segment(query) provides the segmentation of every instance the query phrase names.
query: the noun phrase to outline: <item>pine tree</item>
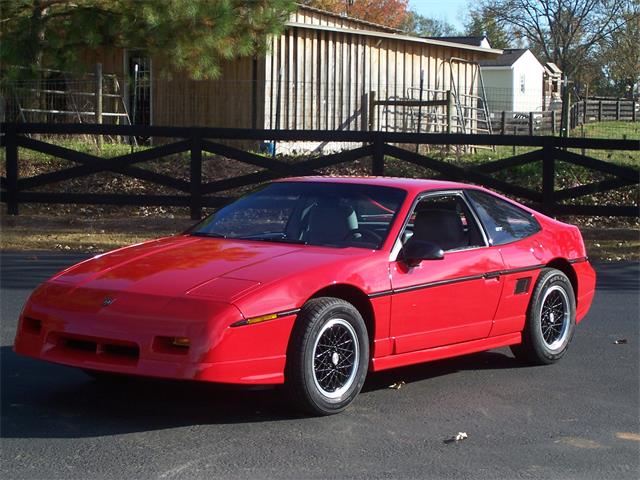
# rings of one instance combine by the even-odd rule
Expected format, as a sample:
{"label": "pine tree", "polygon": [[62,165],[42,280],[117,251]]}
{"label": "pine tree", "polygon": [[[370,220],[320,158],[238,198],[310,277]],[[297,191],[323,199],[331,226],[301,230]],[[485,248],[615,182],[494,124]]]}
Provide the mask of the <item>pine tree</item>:
{"label": "pine tree", "polygon": [[33,73],[43,67],[76,71],[82,63],[78,60],[83,53],[102,48],[142,48],[151,56],[161,54],[169,68],[186,71],[195,79],[214,78],[220,74],[221,61],[239,56],[249,56],[266,47],[268,35],[279,33],[295,7],[293,0],[0,0],[0,59],[5,75],[24,75],[25,70],[10,67],[28,67]]}

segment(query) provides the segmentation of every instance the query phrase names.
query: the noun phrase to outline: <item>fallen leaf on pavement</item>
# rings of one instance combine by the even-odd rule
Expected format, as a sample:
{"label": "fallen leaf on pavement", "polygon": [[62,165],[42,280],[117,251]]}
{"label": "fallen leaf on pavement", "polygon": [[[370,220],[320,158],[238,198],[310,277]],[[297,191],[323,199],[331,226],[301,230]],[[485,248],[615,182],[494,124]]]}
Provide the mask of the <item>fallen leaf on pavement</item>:
{"label": "fallen leaf on pavement", "polygon": [[468,438],[468,436],[466,432],[460,432],[454,436],[450,438],[445,440],[444,443],[452,443],[459,442]]}
{"label": "fallen leaf on pavement", "polygon": [[396,382],[388,386],[390,387],[387,388],[398,390],[402,388],[405,384],[405,382],[403,381],[398,381],[400,382]]}

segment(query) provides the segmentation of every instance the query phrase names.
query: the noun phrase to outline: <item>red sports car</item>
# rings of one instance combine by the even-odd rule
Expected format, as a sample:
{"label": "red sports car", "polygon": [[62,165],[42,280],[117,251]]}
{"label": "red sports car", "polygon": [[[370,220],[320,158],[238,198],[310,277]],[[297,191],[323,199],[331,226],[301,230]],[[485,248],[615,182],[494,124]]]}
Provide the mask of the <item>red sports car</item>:
{"label": "red sports car", "polygon": [[596,281],[578,228],[557,221],[482,188],[459,183],[399,178],[287,178],[267,185],[216,212],[183,234],[127,247],[86,260],[52,277],[34,291],[21,314],[14,351],[43,360],[79,367],[95,374],[111,373],[238,384],[286,384],[298,405],[315,414],[331,414],[343,410],[358,394],[369,372],[508,346],[519,359],[538,364],[554,363],[566,353],[576,325],[590,309]]}

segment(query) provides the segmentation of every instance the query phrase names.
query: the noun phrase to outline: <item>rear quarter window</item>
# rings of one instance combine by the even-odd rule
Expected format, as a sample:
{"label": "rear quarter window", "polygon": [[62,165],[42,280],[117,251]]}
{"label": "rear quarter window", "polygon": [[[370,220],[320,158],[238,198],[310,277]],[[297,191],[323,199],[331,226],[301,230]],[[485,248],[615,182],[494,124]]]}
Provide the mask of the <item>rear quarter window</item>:
{"label": "rear quarter window", "polygon": [[477,190],[467,190],[467,194],[472,205],[485,228],[487,234],[491,245],[500,245],[512,242],[532,235],[540,231],[541,227],[535,218],[528,212],[516,206],[493,195]]}

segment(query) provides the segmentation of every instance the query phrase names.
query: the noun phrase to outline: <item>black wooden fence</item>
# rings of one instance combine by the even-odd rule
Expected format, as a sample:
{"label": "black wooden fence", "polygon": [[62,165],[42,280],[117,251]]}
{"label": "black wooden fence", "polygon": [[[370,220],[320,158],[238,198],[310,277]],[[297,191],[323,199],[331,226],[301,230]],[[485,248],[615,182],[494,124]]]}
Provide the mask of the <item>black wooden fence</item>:
{"label": "black wooden fence", "polygon": [[[200,218],[202,207],[217,207],[229,201],[221,192],[294,175],[316,175],[322,169],[367,157],[371,158],[371,175],[385,175],[385,162],[392,158],[427,168],[435,172],[442,178],[479,184],[519,198],[549,214],[624,216],[640,216],[639,205],[605,205],[563,204],[562,201],[640,183],[640,169],[609,163],[567,149],[640,151],[640,141],[529,136],[445,134],[423,134],[380,132],[255,130],[233,129],[78,124],[0,124],[6,161],[6,177],[0,178],[1,201],[7,203],[9,214],[17,214],[19,203],[50,203],[180,206],[190,207],[192,217]],[[113,172],[178,190],[181,194],[169,195],[106,193],[37,192],[32,189],[59,182],[101,172]],[[53,135],[96,135],[153,137],[171,142],[144,150],[111,158],[102,158],[31,138],[32,134]],[[502,145],[540,147],[529,152],[465,168],[399,147],[400,144],[498,146]],[[225,144],[231,141],[342,142],[351,149],[289,163],[277,158],[267,157]],[[19,148],[32,150],[67,160],[75,165],[57,171],[19,178]],[[215,161],[215,157],[203,159],[203,151],[219,155],[256,167],[256,172],[204,183],[202,173],[203,161]],[[602,173],[602,179],[592,183],[556,190],[555,175],[558,160]],[[184,180],[135,166],[140,163],[187,151],[190,168],[189,180]],[[493,173],[534,162],[542,162],[541,188],[534,190],[496,178]]]}

